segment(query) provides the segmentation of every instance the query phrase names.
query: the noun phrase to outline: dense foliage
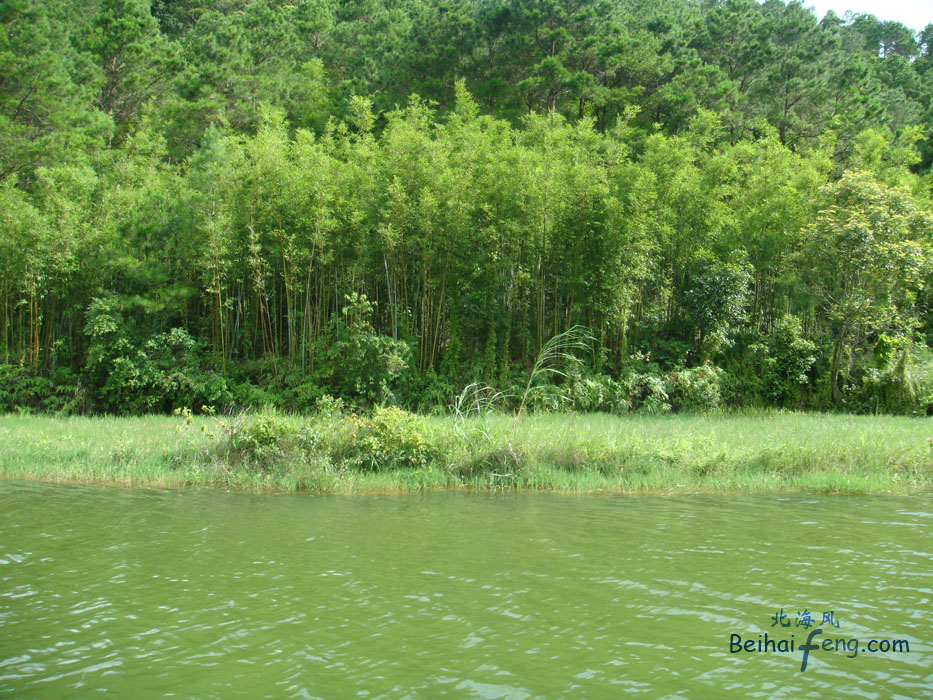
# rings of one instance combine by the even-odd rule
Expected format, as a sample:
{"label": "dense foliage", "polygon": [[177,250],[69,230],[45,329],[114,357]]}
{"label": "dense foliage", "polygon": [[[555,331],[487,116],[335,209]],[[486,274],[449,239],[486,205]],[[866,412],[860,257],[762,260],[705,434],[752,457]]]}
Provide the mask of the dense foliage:
{"label": "dense foliage", "polygon": [[[474,381],[507,407],[656,412],[740,405],[917,413],[933,408],[933,204],[933,24],[919,32],[866,15],[817,18],[797,2],[738,0],[462,0],[456,3],[421,0],[222,0],[8,0],[0,5],[0,409],[128,413],[270,405],[301,411],[335,397],[355,406],[395,404],[424,411],[449,405]],[[580,325],[593,335],[585,353],[529,396],[526,383],[547,340]]]}

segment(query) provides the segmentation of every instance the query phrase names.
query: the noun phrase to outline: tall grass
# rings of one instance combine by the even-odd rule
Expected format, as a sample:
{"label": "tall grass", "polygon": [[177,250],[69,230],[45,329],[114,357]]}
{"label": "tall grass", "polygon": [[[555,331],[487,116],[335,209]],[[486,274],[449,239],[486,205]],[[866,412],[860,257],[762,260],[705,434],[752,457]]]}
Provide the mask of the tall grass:
{"label": "tall grass", "polygon": [[540,382],[549,374],[563,376],[567,374],[558,367],[562,364],[582,364],[581,360],[574,351],[590,350],[593,338],[587,329],[582,326],[574,326],[569,329],[550,338],[542,347],[529,374],[528,380],[515,416],[515,423],[524,414],[527,402],[533,391],[541,386]]}
{"label": "tall grass", "polygon": [[60,418],[11,415],[0,417],[0,478],[164,486],[200,485],[255,490],[304,490],[335,493],[461,488],[474,489],[525,489],[573,492],[657,493],[794,491],[864,493],[899,493],[933,489],[933,428],[929,419],[764,412],[749,414],[667,415],[531,415],[517,422],[510,415],[473,412],[470,416],[421,418],[392,414],[386,419],[333,415],[308,418],[276,416],[270,440],[252,451],[231,453],[232,436],[240,435],[239,446],[247,445],[257,417]]}

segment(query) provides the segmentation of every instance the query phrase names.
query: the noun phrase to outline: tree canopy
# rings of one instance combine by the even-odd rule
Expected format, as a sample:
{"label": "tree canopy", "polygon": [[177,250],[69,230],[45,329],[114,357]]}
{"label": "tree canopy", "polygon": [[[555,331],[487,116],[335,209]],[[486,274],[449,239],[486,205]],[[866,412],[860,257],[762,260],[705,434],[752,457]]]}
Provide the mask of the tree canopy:
{"label": "tree canopy", "polygon": [[816,17],[799,2],[739,0],[468,0],[442,3],[423,0],[223,0],[9,0],[0,11],[0,408],[125,412],[275,403],[303,410],[327,393],[361,405],[388,402],[424,409],[445,405],[473,380],[507,393],[521,382],[550,338],[582,325],[594,336],[586,363],[559,381],[577,406],[606,410],[677,405],[670,396],[695,368],[728,403],[917,412],[933,404],[931,237],[933,233],[933,25],[912,29],[866,15]]}

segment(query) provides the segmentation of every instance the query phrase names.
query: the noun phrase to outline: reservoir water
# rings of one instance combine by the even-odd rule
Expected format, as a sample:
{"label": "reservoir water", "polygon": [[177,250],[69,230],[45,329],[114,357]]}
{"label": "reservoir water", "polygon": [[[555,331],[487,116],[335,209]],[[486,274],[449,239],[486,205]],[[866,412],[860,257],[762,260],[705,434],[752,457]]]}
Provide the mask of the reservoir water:
{"label": "reservoir water", "polygon": [[[917,698],[933,696],[933,497],[745,496],[655,497],[440,493],[346,497],[250,494],[0,482],[0,698],[478,698],[763,698]],[[806,667],[799,648],[816,629]]]}

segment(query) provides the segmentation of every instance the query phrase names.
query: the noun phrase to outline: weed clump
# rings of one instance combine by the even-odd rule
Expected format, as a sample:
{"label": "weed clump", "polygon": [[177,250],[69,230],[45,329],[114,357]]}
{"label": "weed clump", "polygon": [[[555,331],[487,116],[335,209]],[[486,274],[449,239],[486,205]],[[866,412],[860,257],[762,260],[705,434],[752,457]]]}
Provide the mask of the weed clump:
{"label": "weed clump", "polygon": [[394,407],[376,409],[371,416],[352,414],[336,418],[321,419],[328,429],[320,431],[322,439],[318,446],[335,463],[345,463],[349,466],[366,471],[378,471],[409,468],[425,468],[436,457],[437,451],[427,438],[425,421],[416,415]]}
{"label": "weed clump", "polygon": [[272,409],[266,409],[254,415],[241,417],[227,427],[225,439],[220,442],[216,456],[220,463],[233,470],[267,472],[289,470],[301,465],[329,465],[338,470],[355,469],[363,471],[378,471],[409,468],[426,468],[436,455],[436,448],[427,440],[425,421],[415,415],[394,407],[376,409],[372,415],[344,414],[341,404],[327,401],[327,409],[308,419],[285,416]]}
{"label": "weed clump", "polygon": [[460,476],[466,478],[481,476],[497,480],[515,480],[525,471],[528,465],[528,459],[521,449],[515,448],[509,444],[489,448],[474,455],[468,460],[453,467],[453,472]]}
{"label": "weed clump", "polygon": [[226,429],[226,438],[220,442],[217,455],[221,461],[233,469],[243,469],[249,471],[272,471],[284,461],[294,459],[309,451],[313,447],[314,439],[311,432],[299,426],[292,420],[270,408],[266,408],[254,415],[243,416],[229,424]]}

